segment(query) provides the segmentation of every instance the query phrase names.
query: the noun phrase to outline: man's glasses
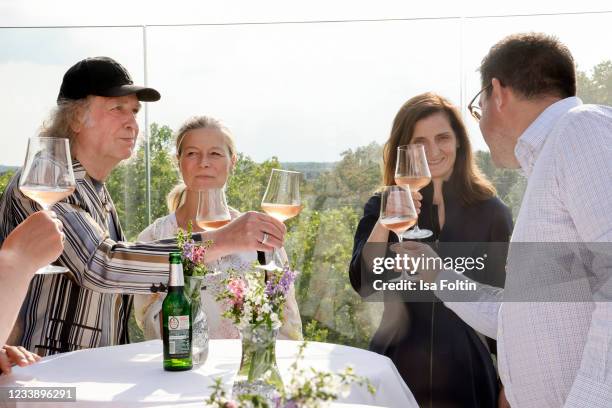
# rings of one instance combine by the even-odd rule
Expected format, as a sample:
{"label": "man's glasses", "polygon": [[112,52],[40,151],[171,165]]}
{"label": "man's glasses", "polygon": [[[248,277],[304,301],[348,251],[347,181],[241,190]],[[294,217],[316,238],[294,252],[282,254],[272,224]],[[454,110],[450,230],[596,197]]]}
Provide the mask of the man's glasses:
{"label": "man's glasses", "polygon": [[475,104],[476,100],[478,99],[482,92],[483,92],[488,89],[493,85],[489,83],[489,85],[479,91],[474,97],[471,101],[468,106],[468,110],[473,118],[477,121],[480,121],[482,116],[482,111],[478,103]]}

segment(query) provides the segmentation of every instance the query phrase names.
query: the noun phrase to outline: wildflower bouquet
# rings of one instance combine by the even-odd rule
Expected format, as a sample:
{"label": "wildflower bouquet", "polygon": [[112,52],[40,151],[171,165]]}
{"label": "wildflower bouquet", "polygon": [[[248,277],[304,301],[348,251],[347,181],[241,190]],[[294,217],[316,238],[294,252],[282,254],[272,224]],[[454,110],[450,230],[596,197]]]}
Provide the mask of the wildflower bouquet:
{"label": "wildflower bouquet", "polygon": [[281,327],[283,309],[290,289],[296,277],[296,273],[287,267],[283,269],[269,272],[257,270],[248,271],[244,276],[231,276],[225,281],[226,289],[218,295],[217,300],[225,301],[227,309],[222,315],[232,321],[241,330],[249,326],[264,326],[272,330],[277,330]]}
{"label": "wildflower bouquet", "polygon": [[242,343],[242,356],[240,368],[234,384],[234,395],[251,394],[257,394],[269,399],[282,393],[283,385],[276,363],[275,350],[276,338],[283,319],[283,309],[288,295],[296,276],[295,272],[286,267],[285,269],[267,272],[255,269],[247,272],[244,277],[240,276],[231,276],[225,281],[226,289],[218,295],[217,299],[225,302],[227,309],[222,315],[233,321],[240,331]]}
{"label": "wildflower bouquet", "polygon": [[228,397],[221,383],[221,379],[217,379],[211,387],[213,391],[209,398],[205,400],[205,406],[209,408],[249,408],[253,407],[270,408],[317,408],[326,406],[331,402],[337,400],[340,396],[347,397],[352,384],[366,386],[370,394],[374,395],[376,391],[367,378],[356,375],[351,367],[346,367],[341,373],[334,373],[316,370],[312,368],[308,370],[299,368],[298,364],[304,357],[304,353],[307,343],[305,342],[300,345],[296,359],[289,369],[290,377],[287,388],[282,390],[280,395],[271,400],[262,395],[254,394],[243,394],[232,399]]}
{"label": "wildflower bouquet", "polygon": [[204,257],[207,249],[212,245],[212,241],[206,241],[203,243],[196,243],[192,236],[192,225],[190,220],[186,231],[179,228],[177,235],[177,243],[182,256],[183,270],[185,277],[192,276],[198,276],[203,277],[209,272],[204,262]]}

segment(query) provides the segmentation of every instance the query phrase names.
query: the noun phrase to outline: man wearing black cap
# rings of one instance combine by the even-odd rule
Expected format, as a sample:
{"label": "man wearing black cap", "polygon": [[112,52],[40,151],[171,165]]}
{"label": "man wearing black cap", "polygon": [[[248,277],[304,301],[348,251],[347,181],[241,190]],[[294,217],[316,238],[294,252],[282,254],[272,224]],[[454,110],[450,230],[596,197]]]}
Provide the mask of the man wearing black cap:
{"label": "man wearing black cap", "polygon": [[[135,85],[124,67],[109,57],[96,57],[82,60],[70,68],[64,76],[57,100],[58,110],[55,119],[62,119],[62,111],[69,111],[73,116],[80,116],[79,120],[71,125],[69,129],[59,129],[52,124],[44,133],[50,137],[59,134],[70,139],[73,156],[77,158],[94,180],[103,181],[119,162],[130,157],[134,147],[138,133],[138,125],[136,121],[136,115],[140,109],[140,101],[151,102],[160,100],[160,93],[154,89]],[[56,120],[61,126],[67,124],[68,120]]]}
{"label": "man wearing black cap", "polygon": [[[133,151],[138,133],[137,114],[140,109],[140,101],[152,102],[160,99],[160,95],[155,89],[134,85],[127,71],[118,62],[106,57],[84,59],[69,69],[64,76],[57,101],[58,105],[47,128],[43,129],[42,136],[64,137],[70,140],[76,186],[74,194],[52,207],[64,225],[65,243],[59,262],[70,270],[67,274],[35,275],[11,337],[11,344],[18,344],[41,355],[53,354],[87,348],[128,343],[127,321],[134,293],[148,293],[152,284],[168,281],[167,253],[177,250],[176,240],[171,239],[145,243],[127,243],[120,226],[115,207],[103,182],[121,160],[129,158]],[[281,246],[285,232],[284,225],[262,214],[247,213],[218,230],[194,235],[195,239],[211,239],[215,244],[206,252],[206,260],[210,262],[231,252],[247,250],[270,250]],[[36,204],[21,193],[18,187],[20,172],[16,172],[0,201],[0,244],[20,222],[37,209]],[[269,237],[264,245],[261,241],[265,233]]]}

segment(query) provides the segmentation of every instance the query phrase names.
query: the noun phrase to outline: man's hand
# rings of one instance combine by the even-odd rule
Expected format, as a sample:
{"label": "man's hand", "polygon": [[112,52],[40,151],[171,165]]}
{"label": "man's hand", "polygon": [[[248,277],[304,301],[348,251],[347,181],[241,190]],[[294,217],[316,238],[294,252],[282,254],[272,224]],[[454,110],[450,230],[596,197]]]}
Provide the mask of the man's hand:
{"label": "man's hand", "polygon": [[498,408],[511,408],[511,407],[507,399],[506,398],[504,388],[502,384],[498,400]]}

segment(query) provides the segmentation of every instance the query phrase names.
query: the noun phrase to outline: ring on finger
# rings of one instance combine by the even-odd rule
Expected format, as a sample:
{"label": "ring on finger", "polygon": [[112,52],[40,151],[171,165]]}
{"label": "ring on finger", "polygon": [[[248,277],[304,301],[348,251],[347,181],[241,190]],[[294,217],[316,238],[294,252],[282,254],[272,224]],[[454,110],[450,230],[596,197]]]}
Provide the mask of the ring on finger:
{"label": "ring on finger", "polygon": [[263,233],[263,237],[261,241],[261,244],[265,245],[267,243],[269,236],[269,234],[265,232]]}

